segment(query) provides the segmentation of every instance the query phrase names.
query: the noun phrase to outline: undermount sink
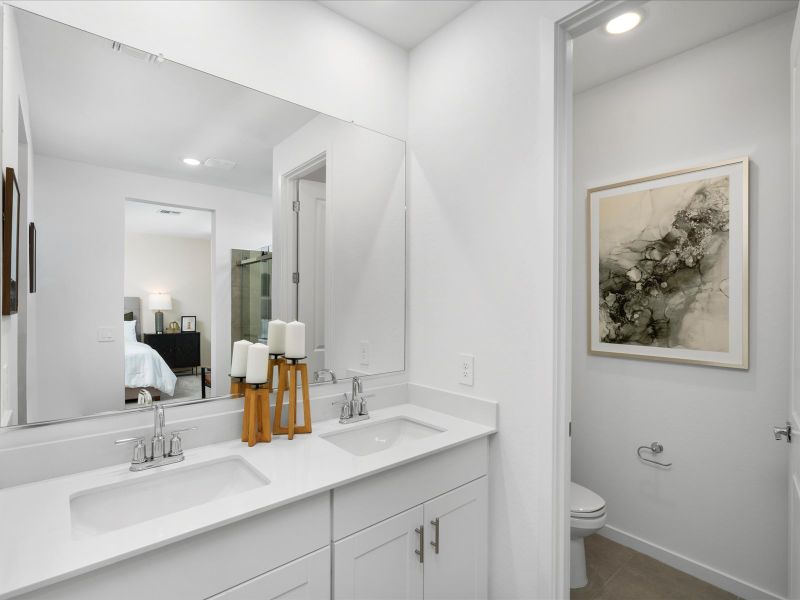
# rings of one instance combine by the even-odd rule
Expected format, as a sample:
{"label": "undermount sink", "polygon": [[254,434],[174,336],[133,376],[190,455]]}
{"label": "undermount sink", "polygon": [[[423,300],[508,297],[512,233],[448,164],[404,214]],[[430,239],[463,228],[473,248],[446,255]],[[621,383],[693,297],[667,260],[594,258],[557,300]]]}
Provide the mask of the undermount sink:
{"label": "undermount sink", "polygon": [[351,429],[324,434],[319,437],[356,456],[364,456],[392,448],[405,443],[424,438],[440,433],[445,430],[405,417],[397,417],[366,425],[360,425]]}
{"label": "undermount sink", "polygon": [[189,465],[163,472],[149,473],[133,480],[82,491],[72,495],[70,499],[70,508],[72,531],[74,539],[105,533],[258,488],[269,484],[269,480],[256,470],[241,457],[234,456],[193,465]]}

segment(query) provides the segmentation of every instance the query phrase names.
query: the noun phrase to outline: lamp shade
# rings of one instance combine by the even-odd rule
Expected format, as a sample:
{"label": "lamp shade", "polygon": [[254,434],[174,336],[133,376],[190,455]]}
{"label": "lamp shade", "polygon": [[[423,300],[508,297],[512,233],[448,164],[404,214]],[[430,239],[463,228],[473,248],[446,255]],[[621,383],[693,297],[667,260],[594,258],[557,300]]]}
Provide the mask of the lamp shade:
{"label": "lamp shade", "polygon": [[150,310],[159,311],[168,310],[172,310],[172,300],[170,295],[166,293],[154,293],[149,295],[149,306]]}

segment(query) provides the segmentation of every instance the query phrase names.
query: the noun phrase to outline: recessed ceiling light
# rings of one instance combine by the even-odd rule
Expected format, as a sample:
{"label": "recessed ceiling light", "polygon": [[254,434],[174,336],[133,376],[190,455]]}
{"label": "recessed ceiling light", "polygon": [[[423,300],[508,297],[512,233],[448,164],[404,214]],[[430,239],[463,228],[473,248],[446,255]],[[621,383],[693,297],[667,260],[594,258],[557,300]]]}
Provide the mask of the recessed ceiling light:
{"label": "recessed ceiling light", "polygon": [[195,158],[187,157],[183,159],[183,163],[189,166],[199,166],[201,163],[201,161]]}
{"label": "recessed ceiling light", "polygon": [[633,29],[640,24],[642,18],[640,14],[636,12],[628,12],[611,19],[605,26],[606,31],[611,34],[619,34],[627,32]]}

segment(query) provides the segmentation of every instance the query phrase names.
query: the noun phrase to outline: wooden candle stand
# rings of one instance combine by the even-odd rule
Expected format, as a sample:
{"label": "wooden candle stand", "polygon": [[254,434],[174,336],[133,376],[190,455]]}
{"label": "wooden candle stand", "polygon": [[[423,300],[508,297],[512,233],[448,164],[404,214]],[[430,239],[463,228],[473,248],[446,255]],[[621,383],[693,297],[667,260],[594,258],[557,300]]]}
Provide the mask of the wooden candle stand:
{"label": "wooden candle stand", "polygon": [[246,388],[245,380],[244,377],[230,377],[231,380],[230,385],[230,395],[236,397],[244,395]]}
{"label": "wooden candle stand", "polygon": [[[273,434],[287,434],[289,440],[293,439],[295,433],[311,433],[312,429],[311,420],[307,364],[300,362],[304,359],[285,358],[280,365],[279,370],[275,409],[275,416],[273,427]],[[304,420],[302,426],[297,426],[297,379],[298,371],[301,377],[302,387]],[[289,402],[287,424],[286,428],[281,425],[281,418],[283,406],[283,395],[288,386],[289,393]]]}
{"label": "wooden candle stand", "polygon": [[246,441],[250,447],[259,442],[271,443],[271,431],[269,397],[269,388],[264,384],[247,385],[245,392],[245,403],[243,419],[243,430],[242,441]]}
{"label": "wooden candle stand", "polygon": [[248,423],[247,419],[248,409],[248,403],[246,395],[247,386],[244,377],[231,377],[230,390],[231,397],[245,397],[244,411],[243,413],[242,428],[241,441],[244,442],[248,441]]}
{"label": "wooden candle stand", "polygon": [[270,354],[268,365],[267,378],[268,376],[267,385],[270,391],[275,390],[273,374],[276,368],[277,370],[279,379],[281,375],[281,365],[285,364],[286,360],[282,354]]}

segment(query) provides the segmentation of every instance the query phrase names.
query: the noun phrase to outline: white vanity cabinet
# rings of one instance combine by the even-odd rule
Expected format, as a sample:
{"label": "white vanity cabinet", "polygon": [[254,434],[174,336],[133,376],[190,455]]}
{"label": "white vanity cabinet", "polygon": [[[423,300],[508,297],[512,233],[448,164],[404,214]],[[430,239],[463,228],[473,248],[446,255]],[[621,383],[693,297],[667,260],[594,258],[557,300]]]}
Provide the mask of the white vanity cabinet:
{"label": "white vanity cabinet", "polygon": [[[328,598],[329,594],[317,595],[314,590],[328,590],[330,583],[330,498],[328,492],[317,495],[162,547],[20,596],[26,600],[138,600],[144,598],[171,598],[183,600],[203,600],[222,593],[232,593],[231,598],[272,598],[263,589],[272,587],[285,589],[293,580],[300,589],[305,585],[307,595],[285,596],[292,598]],[[258,593],[246,592],[238,596],[233,592],[251,582]],[[328,561],[325,568],[318,567],[323,558]],[[255,587],[260,578],[263,584],[260,588]],[[319,557],[311,553],[324,551]]]}
{"label": "white vanity cabinet", "polygon": [[[19,596],[27,600],[132,600],[152,596],[193,600],[320,600],[381,599],[475,600],[488,597],[487,574],[488,503],[487,499],[488,439],[482,438],[385,470],[304,499],[160,547]],[[107,544],[127,534],[122,530],[108,534]],[[437,521],[439,552],[435,550]],[[176,512],[172,519],[188,518]]]}
{"label": "white vanity cabinet", "polygon": [[[488,493],[487,476],[432,500],[424,505],[425,540],[426,544],[424,560],[424,598],[431,600],[477,600],[488,598]],[[438,553],[435,548],[438,519]]]}
{"label": "white vanity cabinet", "polygon": [[210,600],[316,600],[330,598],[330,548],[324,548],[320,550],[214,596]]}
{"label": "white vanity cabinet", "polygon": [[379,598],[391,598],[397,600],[417,600],[423,598],[423,564],[415,553],[420,547],[418,529],[423,523],[423,507],[419,506],[368,528],[334,544],[334,600],[355,599],[371,600]]}
{"label": "white vanity cabinet", "polygon": [[486,476],[334,543],[334,600],[371,600],[377,598],[432,600],[450,599],[457,600],[482,599],[488,597],[487,568],[488,516],[487,483]]}

